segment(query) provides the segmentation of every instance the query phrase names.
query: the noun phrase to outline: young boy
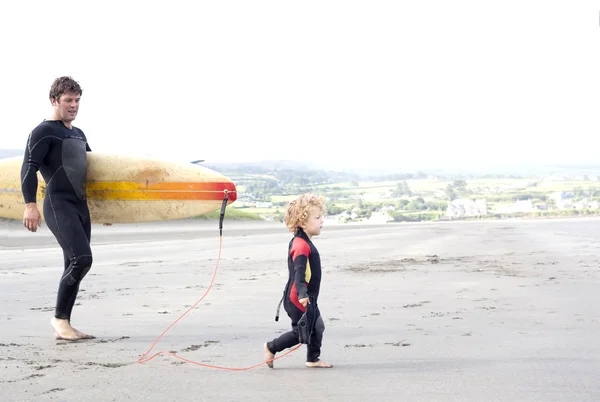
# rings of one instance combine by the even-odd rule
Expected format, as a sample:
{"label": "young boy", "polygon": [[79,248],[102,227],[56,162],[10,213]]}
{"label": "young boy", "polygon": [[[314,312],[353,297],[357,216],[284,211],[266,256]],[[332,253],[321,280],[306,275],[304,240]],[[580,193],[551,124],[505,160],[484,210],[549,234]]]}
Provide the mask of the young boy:
{"label": "young boy", "polygon": [[323,334],[325,327],[317,305],[321,279],[321,266],[319,254],[311,239],[312,237],[320,234],[323,223],[323,214],[325,210],[324,198],[310,194],[304,194],[289,204],[284,217],[284,221],[287,227],[294,235],[288,245],[288,265],[289,277],[284,292],[283,302],[284,308],[291,320],[292,330],[264,344],[265,363],[272,369],[275,354],[298,344],[299,340],[298,322],[306,311],[309,303],[313,303],[315,318],[314,330],[307,346],[307,355],[306,366],[310,368],[330,368],[334,366],[319,359]]}

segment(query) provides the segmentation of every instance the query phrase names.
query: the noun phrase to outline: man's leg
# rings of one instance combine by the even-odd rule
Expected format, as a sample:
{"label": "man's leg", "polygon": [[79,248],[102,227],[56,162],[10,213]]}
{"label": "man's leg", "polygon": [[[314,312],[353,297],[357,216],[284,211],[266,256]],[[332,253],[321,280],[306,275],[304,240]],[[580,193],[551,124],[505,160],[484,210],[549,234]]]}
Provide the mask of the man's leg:
{"label": "man's leg", "polygon": [[[82,223],[84,231],[86,236],[87,242],[87,246],[90,250],[90,256],[91,254],[91,224],[88,209],[87,211],[87,204],[84,213],[84,220]],[[69,323],[71,322],[71,316],[72,312],[78,293],[81,282],[81,279],[77,284],[75,291],[72,292],[72,295],[68,302],[67,307],[68,311]],[[91,339],[96,338],[92,335],[86,334],[80,331],[73,327],[73,329],[78,336],[83,339]]]}
{"label": "man's leg", "polygon": [[[86,244],[82,246],[82,251],[89,253],[91,259],[91,226],[88,212],[86,217],[84,214],[84,219],[82,223],[83,230],[85,234]],[[81,280],[79,280],[76,285],[76,287],[72,293],[71,291],[71,296],[66,305],[68,320],[71,321],[71,316],[72,312],[80,286]],[[65,272],[67,269],[67,264],[65,267]],[[86,274],[89,270],[89,267],[86,272]],[[83,242],[83,240],[80,241]],[[91,269],[91,263],[90,266]]]}
{"label": "man's leg", "polygon": [[[64,264],[64,270],[62,275],[64,276],[66,272],[70,269],[71,259],[68,252],[64,249],[63,248]],[[71,314],[71,312],[69,309],[66,314],[70,323]],[[73,299],[75,299],[77,293],[73,293]],[[74,300],[73,303],[74,305]]]}
{"label": "man's leg", "polygon": [[72,307],[78,292],[80,282],[91,268],[92,262],[91,250],[84,227],[73,205],[66,202],[62,203],[54,197],[47,196],[47,200],[44,204],[44,213],[48,227],[52,232],[63,250],[63,254],[68,261],[59,284],[55,314],[52,324],[56,332],[57,339],[76,340],[81,339],[85,336],[72,328],[69,321]]}

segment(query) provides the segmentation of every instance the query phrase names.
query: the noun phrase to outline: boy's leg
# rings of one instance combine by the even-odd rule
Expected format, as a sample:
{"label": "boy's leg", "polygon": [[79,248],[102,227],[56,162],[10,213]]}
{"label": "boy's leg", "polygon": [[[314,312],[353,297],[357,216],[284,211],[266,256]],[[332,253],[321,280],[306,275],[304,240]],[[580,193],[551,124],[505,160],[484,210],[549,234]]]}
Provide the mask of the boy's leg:
{"label": "boy's leg", "polygon": [[307,346],[307,362],[315,362],[319,361],[321,350],[323,335],[325,329],[323,320],[321,316],[319,315],[315,323],[315,327],[311,337],[310,342]]}
{"label": "boy's leg", "polygon": [[269,342],[264,343],[265,360],[266,364],[271,368],[273,368],[273,360],[276,353],[292,347],[299,343],[298,332],[297,327],[294,325],[292,331],[285,333]]}
{"label": "boy's leg", "polygon": [[270,341],[265,344],[265,352],[270,352],[273,356],[277,353],[294,346],[298,344],[299,342],[298,332],[297,325],[292,325],[292,330],[285,333],[274,339]]}
{"label": "boy's leg", "polygon": [[310,342],[307,346],[307,357],[306,366],[312,368],[329,368],[334,367],[330,364],[326,363],[319,359],[321,352],[322,341],[325,328],[324,322],[320,313],[315,323],[315,327],[311,337]]}
{"label": "boy's leg", "polygon": [[297,324],[303,313],[294,306],[285,302],[284,307],[291,321],[292,330],[285,333],[264,344],[265,361],[268,366],[272,368],[273,366],[273,359],[276,353],[280,352],[288,348],[291,348],[299,343],[299,336]]}

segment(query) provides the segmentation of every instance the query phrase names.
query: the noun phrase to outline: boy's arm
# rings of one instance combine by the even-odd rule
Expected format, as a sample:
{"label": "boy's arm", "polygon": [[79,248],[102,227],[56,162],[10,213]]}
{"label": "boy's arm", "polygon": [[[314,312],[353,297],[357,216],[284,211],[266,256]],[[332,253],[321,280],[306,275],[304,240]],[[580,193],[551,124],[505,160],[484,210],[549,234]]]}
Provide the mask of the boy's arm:
{"label": "boy's arm", "polygon": [[293,260],[294,274],[295,282],[298,299],[303,299],[308,297],[307,291],[306,274],[306,269],[309,253],[310,255],[310,249],[306,241],[300,238],[295,238],[290,252]]}

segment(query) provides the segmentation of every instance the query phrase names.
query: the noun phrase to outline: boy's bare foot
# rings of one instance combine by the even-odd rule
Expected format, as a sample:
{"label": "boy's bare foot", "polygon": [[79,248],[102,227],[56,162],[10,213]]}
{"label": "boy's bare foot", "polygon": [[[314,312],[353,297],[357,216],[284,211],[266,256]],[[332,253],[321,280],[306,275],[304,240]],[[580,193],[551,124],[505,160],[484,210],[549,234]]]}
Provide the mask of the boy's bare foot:
{"label": "boy's bare foot", "polygon": [[265,363],[266,363],[268,367],[272,368],[274,367],[273,362],[275,356],[273,353],[272,354],[268,348],[267,343],[264,344],[264,349]]}
{"label": "boy's bare foot", "polygon": [[310,368],[332,368],[333,366],[334,365],[330,364],[324,362],[320,360],[316,361],[318,362],[306,362],[306,366]]}

